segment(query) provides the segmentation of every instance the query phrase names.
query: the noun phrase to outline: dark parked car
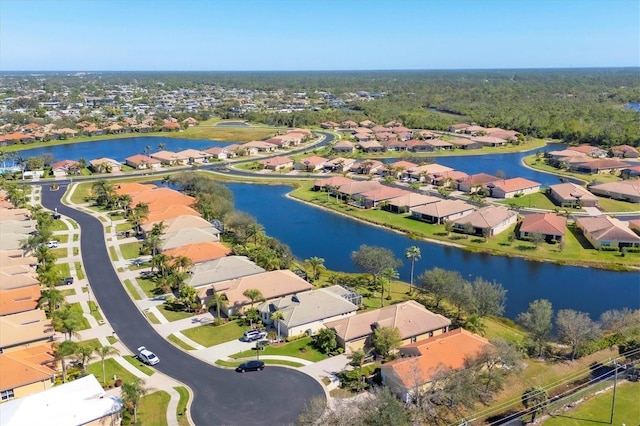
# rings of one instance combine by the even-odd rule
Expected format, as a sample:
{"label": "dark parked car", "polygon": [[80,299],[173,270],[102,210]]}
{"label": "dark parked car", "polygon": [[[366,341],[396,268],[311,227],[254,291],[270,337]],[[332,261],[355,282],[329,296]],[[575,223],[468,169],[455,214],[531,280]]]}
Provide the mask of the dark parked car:
{"label": "dark parked car", "polygon": [[264,368],[264,362],[256,360],[252,360],[241,364],[236,368],[236,371],[242,373],[246,371],[254,371],[263,370]]}

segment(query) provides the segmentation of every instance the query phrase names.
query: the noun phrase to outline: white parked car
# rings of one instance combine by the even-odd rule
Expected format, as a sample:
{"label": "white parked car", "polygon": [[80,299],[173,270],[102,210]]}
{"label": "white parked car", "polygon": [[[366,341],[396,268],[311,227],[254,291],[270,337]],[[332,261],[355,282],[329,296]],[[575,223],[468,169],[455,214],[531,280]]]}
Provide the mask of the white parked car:
{"label": "white parked car", "polygon": [[54,240],[52,240],[48,242],[47,245],[48,248],[57,248],[58,246],[58,241]]}
{"label": "white parked car", "polygon": [[159,362],[159,358],[152,352],[147,349],[143,346],[142,346],[137,349],[138,351],[137,358],[144,363],[148,365],[155,365]]}

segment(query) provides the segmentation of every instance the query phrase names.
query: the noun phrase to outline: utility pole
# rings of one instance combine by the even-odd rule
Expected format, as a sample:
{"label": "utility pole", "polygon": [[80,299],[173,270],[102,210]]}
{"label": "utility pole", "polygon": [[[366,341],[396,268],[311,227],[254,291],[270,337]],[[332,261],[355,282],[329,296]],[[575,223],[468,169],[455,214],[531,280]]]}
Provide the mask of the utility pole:
{"label": "utility pole", "polygon": [[611,407],[610,420],[609,424],[613,424],[614,412],[615,407],[616,389],[617,385],[618,369],[618,365],[616,361],[614,361],[614,383],[613,388],[612,403]]}

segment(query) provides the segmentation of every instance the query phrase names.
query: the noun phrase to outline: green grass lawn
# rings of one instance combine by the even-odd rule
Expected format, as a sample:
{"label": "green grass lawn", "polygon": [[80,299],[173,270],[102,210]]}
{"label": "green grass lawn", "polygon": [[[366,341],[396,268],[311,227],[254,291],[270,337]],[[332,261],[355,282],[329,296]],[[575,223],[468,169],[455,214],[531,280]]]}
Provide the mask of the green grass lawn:
{"label": "green grass lawn", "polygon": [[125,279],[124,283],[127,290],[134,300],[142,300],[142,298],[139,294],[137,290],[129,279]]}
{"label": "green grass lawn", "polygon": [[132,365],[148,376],[154,375],[155,371],[142,362],[135,358],[134,356],[130,355],[124,355],[123,358]]}
{"label": "green grass lawn", "polygon": [[132,227],[131,223],[125,222],[127,223],[121,223],[116,225],[116,232],[121,232],[128,231],[132,229]]}
{"label": "green grass lawn", "polygon": [[[259,353],[262,355],[276,355],[296,357],[310,361],[317,362],[328,358],[328,356],[316,350],[312,345],[312,341],[311,336],[288,343],[267,346]],[[229,356],[234,359],[251,358],[256,356],[256,350],[248,350]]]}
{"label": "green grass lawn", "polygon": [[153,312],[149,311],[145,311],[144,313],[145,315],[152,324],[161,324],[161,322],[156,316]]}
{"label": "green grass lawn", "polygon": [[182,332],[186,337],[203,346],[208,347],[238,339],[242,336],[245,330],[250,328],[247,326],[239,326],[235,320],[224,325],[216,326],[209,324],[196,327],[184,330]]}
{"label": "green grass lawn", "polygon": [[[542,423],[546,426],[588,426],[596,424],[609,424],[610,418],[612,399],[612,389],[601,394],[588,397],[587,400],[579,404],[575,409],[562,413]],[[612,425],[637,425],[640,420],[640,406],[639,402],[640,392],[640,383],[624,382],[617,386],[613,421]]]}
{"label": "green grass lawn", "polygon": [[90,339],[78,342],[78,344],[82,346],[91,348],[95,350],[101,348],[102,346],[98,338],[92,338],[94,339]]}
{"label": "green grass lawn", "polygon": [[598,197],[598,205],[600,209],[606,212],[636,212],[640,210],[640,206],[635,203],[616,200],[604,197]]}
{"label": "green grass lawn", "polygon": [[86,198],[92,195],[92,191],[91,187],[93,182],[85,182],[83,183],[77,184],[70,198],[71,202],[75,204],[82,204],[87,203]]}
{"label": "green grass lawn", "polygon": [[68,252],[67,248],[57,248],[55,249],[50,249],[50,252],[54,254],[57,259],[65,258],[68,256]]}
{"label": "green grass lawn", "polygon": [[132,259],[136,258],[140,256],[140,252],[141,242],[131,242],[129,243],[125,243],[120,245],[120,249],[124,259]]}
{"label": "green grass lawn", "polygon": [[55,233],[55,232],[68,231],[68,227],[66,223],[64,221],[60,220],[53,220],[50,226],[50,230]]}
{"label": "green grass lawn", "polygon": [[54,234],[52,238],[53,239],[57,240],[60,243],[67,243],[69,239],[69,235],[64,233],[60,234]]}
{"label": "green grass lawn", "polygon": [[178,386],[178,387],[173,388],[178,392],[180,396],[176,411],[178,422],[180,426],[190,426],[187,416],[184,415],[189,399],[189,393],[187,388],[182,386]]}
{"label": "green grass lawn", "polygon": [[68,263],[64,262],[59,262],[55,264],[55,267],[59,272],[62,277],[69,277],[70,275],[70,268]]}
{"label": "green grass lawn", "polygon": [[154,297],[156,295],[155,293],[156,283],[152,279],[139,277],[140,278],[136,278],[136,280],[138,284],[143,291],[146,296],[150,298]]}
{"label": "green grass lawn", "polygon": [[138,422],[146,426],[164,426],[168,425],[167,420],[167,411],[170,400],[170,395],[164,391],[157,391],[141,398],[137,413],[138,417]]}
{"label": "green grass lawn", "polygon": [[116,251],[114,247],[113,246],[109,246],[109,250],[110,258],[112,261],[116,261],[118,260],[118,256]]}
{"label": "green grass lawn", "polygon": [[91,327],[87,319],[83,317],[83,312],[82,307],[79,302],[77,302],[70,305],[72,310],[79,313],[79,317],[80,319],[81,325],[78,329],[78,331],[89,329],[91,328]]}
{"label": "green grass lawn", "polygon": [[545,193],[540,192],[507,199],[499,200],[498,203],[509,207],[526,208],[533,208],[549,210],[553,211],[557,207],[549,198]]}
{"label": "green grass lawn", "polygon": [[97,305],[94,301],[89,301],[88,303],[90,308],[91,314],[96,320],[99,323],[104,320]]}
{"label": "green grass lawn", "polygon": [[195,350],[195,348],[186,343],[173,334],[169,334],[171,335],[167,336],[167,340],[168,340],[176,345],[181,348],[188,351],[193,350]]}
{"label": "green grass lawn", "polygon": [[81,262],[75,262],[74,265],[78,279],[84,279],[85,277],[85,275],[83,271]]}
{"label": "green grass lawn", "polygon": [[168,321],[171,322],[191,317],[195,314],[183,311],[173,311],[169,309],[164,305],[158,305],[157,308]]}
{"label": "green grass lawn", "polygon": [[61,290],[61,293],[64,297],[76,295],[76,290],[74,289],[68,289],[66,290]]}
{"label": "green grass lawn", "polygon": [[[105,360],[106,384],[111,384],[112,386],[114,381],[113,378],[115,376],[121,379],[125,382],[133,382],[137,377],[131,373],[119,364],[115,359],[110,358]],[[88,367],[88,372],[95,375],[102,384],[103,383],[102,366],[101,359],[96,362],[91,363]]]}

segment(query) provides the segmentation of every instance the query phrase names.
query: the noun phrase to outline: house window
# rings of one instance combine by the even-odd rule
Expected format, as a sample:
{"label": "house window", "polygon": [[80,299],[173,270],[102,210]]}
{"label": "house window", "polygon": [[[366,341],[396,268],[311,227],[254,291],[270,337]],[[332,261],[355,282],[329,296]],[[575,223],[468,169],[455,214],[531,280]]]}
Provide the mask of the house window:
{"label": "house window", "polygon": [[8,400],[13,398],[15,397],[13,388],[8,390],[2,391],[0,393],[2,402],[3,401]]}
{"label": "house window", "polygon": [[601,241],[600,245],[602,246],[600,247],[607,247],[611,246],[611,242],[609,241]]}
{"label": "house window", "polygon": [[416,336],[412,336],[410,339],[410,342],[413,343],[417,341],[417,340]]}

